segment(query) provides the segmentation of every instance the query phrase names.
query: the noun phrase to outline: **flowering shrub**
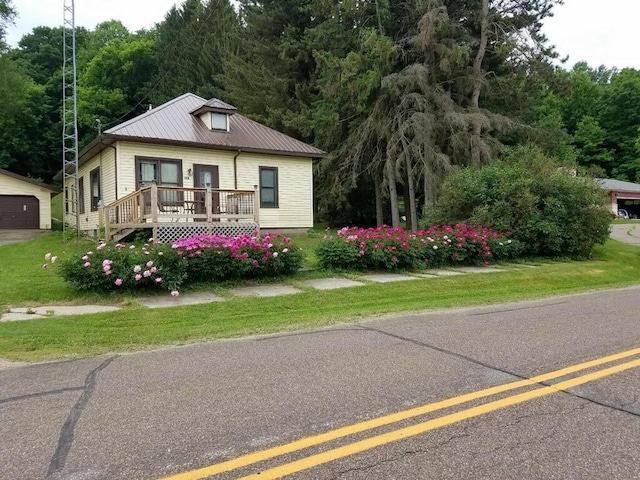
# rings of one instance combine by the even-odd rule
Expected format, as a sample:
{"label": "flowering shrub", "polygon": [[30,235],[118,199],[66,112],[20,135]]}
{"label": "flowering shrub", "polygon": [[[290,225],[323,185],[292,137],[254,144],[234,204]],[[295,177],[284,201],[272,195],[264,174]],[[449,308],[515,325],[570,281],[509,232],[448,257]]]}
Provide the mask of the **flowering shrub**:
{"label": "flowering shrub", "polygon": [[184,260],[176,255],[169,246],[162,245],[151,242],[140,247],[133,245],[128,246],[119,243],[112,245],[101,241],[93,251],[88,251],[76,258],[61,262],[61,274],[66,281],[78,290],[91,291],[120,290],[128,290],[146,288],[164,288],[176,292],[186,278],[186,265]]}
{"label": "flowering shrub", "polygon": [[300,249],[296,248],[290,238],[267,234],[263,237],[253,237],[246,235],[235,237],[216,235],[197,235],[174,243],[172,247],[177,255],[186,260],[189,281],[209,281],[236,278],[253,278],[263,276],[270,276],[293,273],[301,267],[303,260],[303,256]]}
{"label": "flowering shrub", "polygon": [[[86,252],[76,258],[61,262],[61,274],[66,281],[78,290],[91,291],[115,290],[120,291],[148,288],[164,288],[170,290],[173,297],[179,295],[179,287],[188,283],[217,281],[226,279],[254,277],[292,273],[299,269],[304,259],[301,252],[288,237],[266,235],[262,237],[251,237],[247,235],[235,237],[208,235],[198,235],[178,241],[172,245],[155,244],[152,240],[140,247],[133,245],[99,243],[94,250]],[[58,258],[47,253],[43,268],[47,268]]]}
{"label": "flowering shrub", "polygon": [[461,224],[453,226],[435,225],[426,230],[415,232],[407,232],[402,227],[393,228],[386,226],[376,228],[362,229],[354,227],[341,229],[334,235],[326,235],[325,240],[318,248],[317,253],[320,265],[324,268],[357,269],[411,269],[458,264],[487,264],[492,260],[502,260],[518,256],[522,251],[522,245],[491,229],[480,226]]}

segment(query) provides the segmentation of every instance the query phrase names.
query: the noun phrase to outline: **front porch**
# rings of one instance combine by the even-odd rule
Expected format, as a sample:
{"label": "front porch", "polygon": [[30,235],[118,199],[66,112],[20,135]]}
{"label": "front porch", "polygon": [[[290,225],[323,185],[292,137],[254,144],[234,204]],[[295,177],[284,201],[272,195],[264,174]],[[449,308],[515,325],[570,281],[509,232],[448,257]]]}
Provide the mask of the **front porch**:
{"label": "front porch", "polygon": [[102,208],[101,223],[100,228],[104,227],[107,240],[118,240],[138,229],[152,229],[154,238],[159,242],[167,243],[196,234],[215,234],[236,235],[259,233],[259,200],[256,190],[229,190],[209,188],[166,187],[153,184],[138,190]]}

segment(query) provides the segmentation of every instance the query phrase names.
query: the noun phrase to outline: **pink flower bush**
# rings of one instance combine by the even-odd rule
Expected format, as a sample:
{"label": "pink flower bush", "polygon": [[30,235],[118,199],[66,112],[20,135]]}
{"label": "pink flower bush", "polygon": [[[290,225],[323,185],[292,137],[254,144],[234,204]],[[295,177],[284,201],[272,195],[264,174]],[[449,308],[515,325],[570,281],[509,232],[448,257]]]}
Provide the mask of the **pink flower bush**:
{"label": "pink flower bush", "polygon": [[242,278],[292,273],[300,267],[302,262],[302,256],[300,250],[295,248],[290,238],[267,234],[262,237],[257,237],[246,235],[235,237],[219,235],[198,235],[175,242],[172,247],[177,255],[187,260],[187,270],[189,279],[195,281],[208,281],[232,278]]}
{"label": "pink flower bush", "polygon": [[334,236],[325,234],[325,240],[318,250],[320,265],[327,268],[382,269],[401,268],[412,269],[461,263],[468,264],[486,264],[492,259],[506,259],[519,255],[522,250],[520,246],[494,230],[478,225],[459,224],[454,226],[444,225],[436,225],[420,231],[409,232],[400,227],[392,228],[387,226],[365,229],[353,227],[339,229]]}
{"label": "pink flower bush", "polygon": [[[296,271],[302,263],[302,254],[288,237],[267,234],[261,237],[245,235],[237,237],[205,235],[182,239],[172,245],[163,245],[151,240],[143,246],[127,245],[121,243],[111,244],[102,241],[97,245],[94,252],[85,252],[74,259],[62,262],[61,272],[64,278],[79,290],[96,291],[112,290],[125,291],[146,288],[165,288],[176,297],[180,287],[189,282],[212,282],[225,279],[287,274]],[[49,253],[44,259],[53,262],[55,257]]]}

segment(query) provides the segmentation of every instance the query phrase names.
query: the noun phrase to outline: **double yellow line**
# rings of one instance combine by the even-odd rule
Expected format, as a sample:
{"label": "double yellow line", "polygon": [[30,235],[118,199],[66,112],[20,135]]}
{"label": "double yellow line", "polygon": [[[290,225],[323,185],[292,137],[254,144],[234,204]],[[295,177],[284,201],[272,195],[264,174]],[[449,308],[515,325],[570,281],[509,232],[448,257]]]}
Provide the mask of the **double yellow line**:
{"label": "double yellow line", "polygon": [[593,360],[530,378],[485,389],[347,426],[302,439],[283,445],[256,452],[210,466],[166,477],[161,480],[200,480],[217,474],[234,470],[260,462],[348,436],[405,420],[436,411],[523,387],[539,386],[538,388],[422,422],[319,453],[269,469],[253,475],[242,477],[242,480],[255,479],[276,479],[338,459],[421,434],[435,429],[494,411],[572,388],[596,380],[640,366],[640,358],[596,371],[548,386],[541,386],[539,384],[588,369],[640,355],[640,348],[630,350]]}

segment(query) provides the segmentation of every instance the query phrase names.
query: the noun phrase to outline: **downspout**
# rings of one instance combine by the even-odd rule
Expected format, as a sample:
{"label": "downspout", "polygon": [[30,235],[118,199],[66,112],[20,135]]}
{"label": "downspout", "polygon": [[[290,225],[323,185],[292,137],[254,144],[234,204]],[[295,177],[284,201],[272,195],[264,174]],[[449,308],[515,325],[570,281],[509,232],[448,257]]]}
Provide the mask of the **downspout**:
{"label": "downspout", "polygon": [[118,191],[118,171],[117,152],[117,148],[112,145],[108,145],[108,147],[113,148],[114,152],[114,172],[115,196],[115,200],[119,200]]}
{"label": "downspout", "polygon": [[242,153],[242,150],[239,148],[233,159],[234,177],[234,190],[238,189],[237,168],[237,160],[238,156]]}

